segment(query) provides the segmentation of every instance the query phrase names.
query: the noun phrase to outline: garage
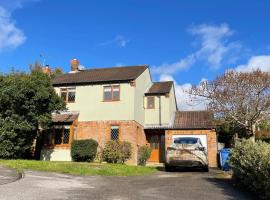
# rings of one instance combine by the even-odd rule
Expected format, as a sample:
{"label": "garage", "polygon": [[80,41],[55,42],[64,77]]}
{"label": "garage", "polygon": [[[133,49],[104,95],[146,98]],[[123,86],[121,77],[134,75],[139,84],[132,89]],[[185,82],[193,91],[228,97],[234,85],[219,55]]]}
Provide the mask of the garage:
{"label": "garage", "polygon": [[178,111],[175,115],[174,123],[172,128],[165,131],[165,149],[172,144],[175,138],[184,137],[196,137],[200,139],[205,149],[206,147],[209,164],[210,167],[217,167],[217,138],[215,129],[213,121],[213,114],[207,111]]}

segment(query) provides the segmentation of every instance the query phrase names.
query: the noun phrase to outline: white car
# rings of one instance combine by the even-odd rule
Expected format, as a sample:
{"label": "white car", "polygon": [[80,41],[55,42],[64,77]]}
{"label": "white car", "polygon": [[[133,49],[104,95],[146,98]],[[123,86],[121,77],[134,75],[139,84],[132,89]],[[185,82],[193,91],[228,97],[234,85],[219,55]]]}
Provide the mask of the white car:
{"label": "white car", "polygon": [[175,138],[172,144],[167,148],[166,153],[166,158],[165,167],[167,171],[171,171],[173,169],[171,168],[180,167],[199,167],[203,169],[205,170],[203,171],[208,171],[208,162],[206,149],[202,144],[200,139],[196,137],[178,137],[180,138]]}

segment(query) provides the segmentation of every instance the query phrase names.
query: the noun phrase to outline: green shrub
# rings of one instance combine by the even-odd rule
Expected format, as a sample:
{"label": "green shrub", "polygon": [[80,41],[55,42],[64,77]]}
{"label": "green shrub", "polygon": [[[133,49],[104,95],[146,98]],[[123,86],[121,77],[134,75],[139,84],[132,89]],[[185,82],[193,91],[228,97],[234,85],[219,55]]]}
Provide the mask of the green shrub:
{"label": "green shrub", "polygon": [[107,162],[110,163],[122,163],[122,164],[127,160],[131,158],[131,151],[132,153],[131,144],[128,142],[119,142],[114,140],[110,140],[112,141],[107,142],[103,150],[102,155],[102,159]]}
{"label": "green shrub", "polygon": [[270,158],[269,160],[270,154],[270,144],[260,141],[255,143],[249,140],[244,140],[241,142],[237,143],[236,147],[232,151],[230,160],[230,164],[232,168],[233,172],[233,178],[235,178],[237,183],[241,186],[248,189],[253,192],[258,194],[261,198],[270,199]]}
{"label": "green shrub", "polygon": [[146,161],[150,158],[151,153],[151,149],[147,146],[141,146],[138,151],[138,164],[144,166],[146,165]]}
{"label": "green shrub", "polygon": [[119,147],[120,149],[120,155],[119,162],[123,164],[124,163],[131,158],[132,152],[132,147],[130,142],[122,141],[124,142],[121,142]]}
{"label": "green shrub", "polygon": [[116,141],[112,140],[106,143],[102,153],[102,159],[107,162],[112,163],[117,163],[120,157],[119,147],[119,143]]}
{"label": "green shrub", "polygon": [[96,155],[97,151],[98,144],[95,140],[91,139],[86,139],[88,140],[76,140],[72,142],[71,151],[71,156],[73,161],[82,162],[89,162],[93,161]]}

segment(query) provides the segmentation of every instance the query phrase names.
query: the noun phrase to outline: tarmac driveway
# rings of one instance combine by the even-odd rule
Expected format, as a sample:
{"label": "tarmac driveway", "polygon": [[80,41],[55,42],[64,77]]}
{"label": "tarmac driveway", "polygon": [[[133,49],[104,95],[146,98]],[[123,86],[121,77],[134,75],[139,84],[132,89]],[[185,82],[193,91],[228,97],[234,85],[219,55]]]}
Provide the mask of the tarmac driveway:
{"label": "tarmac driveway", "polygon": [[147,199],[174,200],[172,199],[195,200],[201,200],[205,199],[210,200],[231,200],[235,199],[239,200],[243,199],[247,200],[251,198],[247,195],[233,188],[229,183],[215,179],[213,174],[216,172],[210,171],[209,173],[195,172],[159,172],[155,175],[131,177],[100,177],[102,176],[88,177],[76,176],[53,173],[30,171],[25,171],[25,177],[18,181],[0,186],[0,200],[45,200],[76,199],[101,199],[116,200],[137,199],[135,200]]}

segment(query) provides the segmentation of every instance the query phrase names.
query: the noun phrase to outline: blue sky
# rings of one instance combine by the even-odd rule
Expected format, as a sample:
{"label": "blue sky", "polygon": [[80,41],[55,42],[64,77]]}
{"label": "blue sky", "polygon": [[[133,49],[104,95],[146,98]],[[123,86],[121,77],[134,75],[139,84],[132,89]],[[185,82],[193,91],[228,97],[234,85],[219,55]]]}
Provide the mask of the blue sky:
{"label": "blue sky", "polygon": [[[256,1],[230,0],[188,0],[184,1],[174,0],[125,0],[121,1],[87,0],[0,0],[0,72],[8,72],[12,69],[28,71],[28,64],[37,61],[44,62],[40,55],[42,54],[51,67],[61,66],[65,71],[69,71],[69,63],[72,58],[77,58],[84,67],[108,67],[112,66],[146,64],[150,65],[154,80],[175,80],[179,108],[188,109],[186,103],[189,97],[183,92],[194,84],[198,84],[203,79],[212,79],[226,70],[234,68],[239,71],[247,71],[258,67],[266,71],[270,71],[270,42],[269,38],[270,2],[265,0]],[[193,105],[190,109],[201,108],[200,105]]]}

